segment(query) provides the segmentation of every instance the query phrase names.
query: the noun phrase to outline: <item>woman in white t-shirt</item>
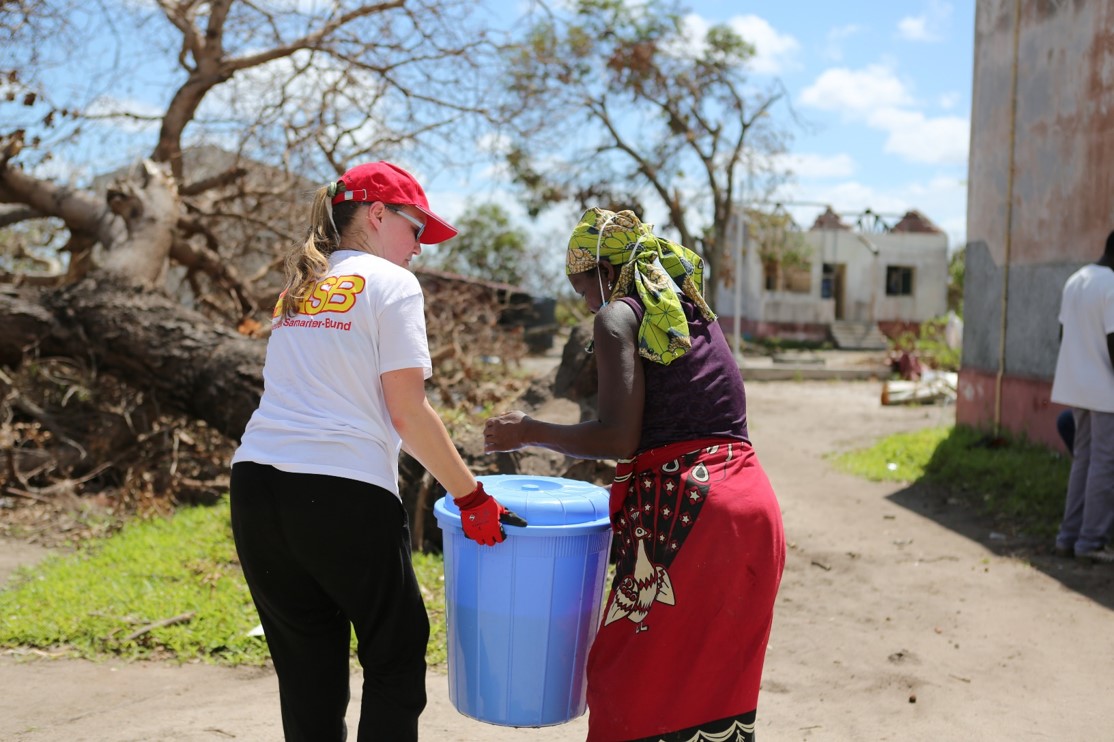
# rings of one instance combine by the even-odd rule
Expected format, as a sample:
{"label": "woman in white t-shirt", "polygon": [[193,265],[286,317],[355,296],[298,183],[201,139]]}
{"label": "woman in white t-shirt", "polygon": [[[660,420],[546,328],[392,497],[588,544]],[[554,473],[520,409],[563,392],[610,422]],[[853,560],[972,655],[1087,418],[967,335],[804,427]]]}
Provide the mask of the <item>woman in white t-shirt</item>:
{"label": "woman in white t-shirt", "polygon": [[286,257],[286,287],[275,308],[264,370],[265,391],[233,458],[231,485],[232,526],[239,557],[264,630],[279,682],[285,740],[342,741],[349,693],[349,638],[354,627],[364,679],[358,739],[416,740],[418,716],[426,704],[424,659],[430,626],[411,562],[408,524],[397,485],[397,459],[403,445],[445,488],[461,509],[465,536],[491,546],[505,539],[501,522],[526,524],[484,492],[465,464],[426,397],[424,382],[431,374],[421,288],[408,266],[424,245],[453,238],[457,230],[431,211],[422,188],[409,173],[387,162],[357,165],[314,195],[308,238]]}

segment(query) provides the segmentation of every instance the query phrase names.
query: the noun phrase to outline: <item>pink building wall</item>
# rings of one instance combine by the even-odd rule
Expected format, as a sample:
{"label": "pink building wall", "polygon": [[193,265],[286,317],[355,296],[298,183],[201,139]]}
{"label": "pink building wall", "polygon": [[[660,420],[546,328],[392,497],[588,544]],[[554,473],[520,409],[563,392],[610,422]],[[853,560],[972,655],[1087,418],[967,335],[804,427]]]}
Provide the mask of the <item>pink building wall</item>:
{"label": "pink building wall", "polygon": [[1048,400],[1058,349],[1060,292],[1064,281],[1079,265],[1097,260],[1114,225],[1114,2],[1057,3],[1040,0],[977,0],[968,198],[963,364],[956,420],[987,430],[999,427],[1059,447],[1055,429],[1056,406]]}

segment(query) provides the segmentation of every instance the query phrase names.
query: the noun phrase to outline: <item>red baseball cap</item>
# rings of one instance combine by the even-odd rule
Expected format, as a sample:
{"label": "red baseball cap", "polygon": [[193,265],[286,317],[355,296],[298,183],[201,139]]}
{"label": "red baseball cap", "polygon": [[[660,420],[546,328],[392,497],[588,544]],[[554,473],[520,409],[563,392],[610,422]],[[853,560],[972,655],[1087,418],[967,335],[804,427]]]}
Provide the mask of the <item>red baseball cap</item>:
{"label": "red baseball cap", "polygon": [[427,215],[427,223],[421,237],[422,244],[436,244],[454,237],[459,231],[430,210],[427,198],[421,186],[411,174],[396,165],[383,161],[357,165],[347,171],[338,181],[339,185],[331,203],[337,204],[347,201],[370,202],[380,201],[389,204],[413,206]]}

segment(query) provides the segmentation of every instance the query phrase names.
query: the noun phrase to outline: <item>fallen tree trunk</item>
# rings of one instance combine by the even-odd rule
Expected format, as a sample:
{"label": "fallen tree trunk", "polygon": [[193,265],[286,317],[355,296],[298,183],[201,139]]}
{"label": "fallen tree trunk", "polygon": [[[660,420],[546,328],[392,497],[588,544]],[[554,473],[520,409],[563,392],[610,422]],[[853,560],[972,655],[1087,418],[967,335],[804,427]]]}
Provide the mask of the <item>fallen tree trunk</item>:
{"label": "fallen tree trunk", "polygon": [[[19,430],[23,442],[9,454],[7,493],[49,506],[55,491],[91,492],[122,511],[167,495],[185,502],[203,501],[226,490],[227,459],[261,398],[266,341],[241,334],[149,287],[134,286],[101,271],[76,284],[52,289],[0,285],[0,364],[16,367],[36,359],[73,359],[92,376],[111,377],[130,389],[127,404],[115,405],[110,394],[100,396],[86,408],[64,401],[74,389],[95,387],[77,379],[31,414],[14,382],[0,385],[1,396],[36,422]],[[434,396],[470,410],[487,403],[505,409],[526,384],[502,364],[497,373],[464,354],[516,357],[507,340],[493,330],[490,338],[456,316],[434,314],[430,326],[443,335],[466,328],[482,341],[441,360],[440,377],[455,372],[460,384],[441,387]],[[574,460],[549,451],[533,450],[493,456],[484,454],[480,424],[461,424],[453,437],[462,456],[476,474],[507,473],[572,477],[603,483],[610,469],[598,462]],[[584,348],[592,332],[583,326],[573,332],[559,368],[534,384],[521,403],[529,411],[542,404],[548,416],[554,395],[567,400],[560,422],[573,423],[594,416],[595,363]],[[400,463],[400,493],[414,528],[415,546],[427,550],[440,548],[440,530],[433,525],[432,504],[442,491],[417,462],[404,455]],[[78,451],[82,462],[59,468],[61,452]],[[190,418],[204,421],[212,438],[190,427]],[[479,298],[461,304],[475,318]],[[447,298],[427,302],[440,310],[452,302]],[[102,411],[89,409],[106,402],[103,418],[87,419]],[[178,471],[179,449],[189,469]],[[34,432],[41,428],[53,433],[45,437]]]}
{"label": "fallen tree trunk", "polygon": [[238,441],[263,391],[262,371],[266,341],[249,338],[183,306],[163,294],[143,288],[127,286],[100,273],[78,284],[53,291],[7,288],[0,295],[0,315],[9,319],[0,330],[0,361],[14,366],[26,352],[83,358],[135,388],[151,390],[163,402],[206,423],[228,437]]}

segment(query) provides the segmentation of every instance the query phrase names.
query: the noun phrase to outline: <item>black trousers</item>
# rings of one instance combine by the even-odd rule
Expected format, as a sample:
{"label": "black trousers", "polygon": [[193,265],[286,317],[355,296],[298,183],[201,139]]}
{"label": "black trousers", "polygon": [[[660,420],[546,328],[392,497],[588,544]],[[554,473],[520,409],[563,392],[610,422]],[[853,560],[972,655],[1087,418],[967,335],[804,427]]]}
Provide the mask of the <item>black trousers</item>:
{"label": "black trousers", "polygon": [[279,683],[283,728],[287,742],[339,742],[346,739],[345,715],[349,699],[349,651],[352,626],[358,641],[357,653],[364,675],[358,742],[417,740],[418,718],[426,703],[425,656],[430,626],[410,557],[410,539],[406,513],[395,495],[375,485],[329,476],[287,473],[265,465],[243,462],[233,465],[231,479],[231,521],[238,555],[264,630]]}

